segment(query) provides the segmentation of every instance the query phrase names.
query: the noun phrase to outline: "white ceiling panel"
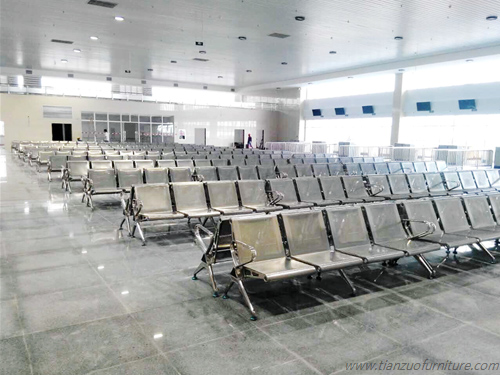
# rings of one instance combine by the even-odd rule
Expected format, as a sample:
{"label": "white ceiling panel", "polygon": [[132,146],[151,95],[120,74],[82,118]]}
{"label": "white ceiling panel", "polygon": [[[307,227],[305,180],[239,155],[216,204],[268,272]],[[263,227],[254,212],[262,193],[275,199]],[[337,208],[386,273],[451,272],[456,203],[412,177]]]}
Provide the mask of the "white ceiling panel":
{"label": "white ceiling panel", "polygon": [[[118,5],[112,9],[87,4],[88,0],[0,0],[0,67],[25,68],[81,73],[97,74],[135,78],[243,87],[302,78],[361,67],[500,45],[500,20],[486,21],[487,15],[500,15],[500,1],[496,0],[370,0],[143,0],[139,1],[115,0]],[[283,40],[267,36],[275,32],[291,35]],[[52,43],[51,38],[74,41],[72,45]],[[113,19],[118,14],[126,19],[120,23]],[[300,23],[293,18],[299,14],[306,20]],[[196,62],[192,58],[207,58],[209,62]],[[204,47],[197,47],[194,41],[203,41]],[[92,35],[99,36],[99,41],[89,40]],[[394,36],[403,36],[404,40],[394,40]],[[237,36],[244,36],[248,39],[242,42]],[[72,52],[76,47],[81,53]]]}

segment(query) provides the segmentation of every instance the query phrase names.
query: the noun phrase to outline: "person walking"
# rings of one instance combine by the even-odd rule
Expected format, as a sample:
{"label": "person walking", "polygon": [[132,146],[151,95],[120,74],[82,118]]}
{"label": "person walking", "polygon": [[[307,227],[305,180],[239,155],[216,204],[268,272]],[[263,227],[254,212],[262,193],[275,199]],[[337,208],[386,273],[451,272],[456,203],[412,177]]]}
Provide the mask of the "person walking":
{"label": "person walking", "polygon": [[109,144],[110,140],[110,134],[109,134],[107,129],[104,129],[104,142],[108,142]]}
{"label": "person walking", "polygon": [[253,148],[252,143],[252,138],[250,132],[248,135],[247,144],[247,148]]}

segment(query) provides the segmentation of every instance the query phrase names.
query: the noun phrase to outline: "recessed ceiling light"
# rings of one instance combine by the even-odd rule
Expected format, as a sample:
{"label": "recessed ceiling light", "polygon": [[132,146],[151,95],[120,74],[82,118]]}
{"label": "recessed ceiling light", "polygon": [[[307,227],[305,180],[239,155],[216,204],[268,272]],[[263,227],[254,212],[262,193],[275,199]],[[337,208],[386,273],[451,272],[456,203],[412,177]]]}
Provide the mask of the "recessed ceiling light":
{"label": "recessed ceiling light", "polygon": [[218,78],[223,78],[223,76],[218,76]]}
{"label": "recessed ceiling light", "polygon": [[314,83],[310,82],[307,84],[311,85]]}
{"label": "recessed ceiling light", "polygon": [[68,60],[66,59],[61,59],[61,63],[68,63]]}
{"label": "recessed ceiling light", "polygon": [[120,16],[116,16],[113,18],[117,21],[121,21],[120,22],[125,20],[124,17]]}
{"label": "recessed ceiling light", "polygon": [[406,70],[402,68],[397,70],[400,72],[404,72]]}
{"label": "recessed ceiling light", "polygon": [[282,88],[280,87],[278,87],[275,89],[279,90]]}
{"label": "recessed ceiling light", "polygon": [[98,40],[100,39],[96,36],[90,36],[90,39],[93,40]]}
{"label": "recessed ceiling light", "polygon": [[467,59],[466,62],[472,62],[475,60],[471,59]]}
{"label": "recessed ceiling light", "polygon": [[397,36],[393,38],[396,40],[403,40],[403,37],[401,36]]}
{"label": "recessed ceiling light", "polygon": [[203,46],[203,42],[199,41],[195,41],[195,45],[198,46]]}
{"label": "recessed ceiling light", "polygon": [[247,73],[251,73],[253,71],[251,70],[246,70]]}
{"label": "recessed ceiling light", "polygon": [[296,16],[295,19],[297,21],[304,21],[305,19],[305,17],[303,16]]}
{"label": "recessed ceiling light", "polygon": [[125,70],[125,73],[130,74],[131,72],[131,70]]}
{"label": "recessed ceiling light", "polygon": [[346,77],[349,79],[353,79],[353,77],[351,76]]}
{"label": "recessed ceiling light", "polygon": [[329,54],[335,54],[338,52],[334,51],[329,51]]}
{"label": "recessed ceiling light", "polygon": [[206,54],[206,51],[202,50],[198,52],[201,54]]}
{"label": "recessed ceiling light", "polygon": [[486,20],[491,21],[497,20],[498,18],[499,17],[493,15],[491,16],[486,17]]}
{"label": "recessed ceiling light", "polygon": [[281,62],[282,65],[287,65],[289,63],[285,62]]}
{"label": "recessed ceiling light", "polygon": [[150,72],[153,72],[153,69],[151,68],[146,69]]}
{"label": "recessed ceiling light", "polygon": [[170,62],[173,64],[177,63],[177,61],[173,60]]}
{"label": "recessed ceiling light", "polygon": [[74,49],[73,51],[76,53],[81,53],[81,49]]}
{"label": "recessed ceiling light", "polygon": [[244,36],[239,36],[238,39],[243,41],[248,39]]}

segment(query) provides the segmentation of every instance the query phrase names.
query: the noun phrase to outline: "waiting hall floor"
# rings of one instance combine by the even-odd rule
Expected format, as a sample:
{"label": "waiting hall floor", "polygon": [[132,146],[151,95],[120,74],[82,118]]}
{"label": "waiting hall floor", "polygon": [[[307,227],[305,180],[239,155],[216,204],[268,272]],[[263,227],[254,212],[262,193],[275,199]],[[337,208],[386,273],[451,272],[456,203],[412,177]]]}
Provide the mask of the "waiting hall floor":
{"label": "waiting hall floor", "polygon": [[[359,291],[358,297],[350,297],[347,288],[335,273],[325,274],[322,281],[305,279],[267,284],[256,281],[247,284],[260,319],[253,322],[235,287],[229,299],[213,298],[206,273],[200,273],[198,282],[190,280],[201,254],[186,226],[179,226],[176,233],[148,237],[147,246],[117,230],[122,216],[118,198],[97,197],[94,213],[82,203],[79,183],[71,195],[63,193],[58,179],[49,184],[45,176],[2,149],[0,157],[1,235],[0,371],[1,375],[22,374],[97,374],[101,375],[212,374],[307,374],[362,373],[346,370],[346,363],[361,362],[462,362],[479,363],[500,362],[500,264],[491,265],[482,254],[460,249],[459,264],[450,262],[440,268],[436,280],[429,280],[413,258],[402,261],[373,283],[380,267],[376,264],[371,272],[353,269],[348,272]],[[367,373],[430,373],[439,374],[480,373],[476,371],[381,371]],[[218,280],[224,286],[230,265],[216,267]],[[445,252],[427,255],[432,264],[439,262]]]}

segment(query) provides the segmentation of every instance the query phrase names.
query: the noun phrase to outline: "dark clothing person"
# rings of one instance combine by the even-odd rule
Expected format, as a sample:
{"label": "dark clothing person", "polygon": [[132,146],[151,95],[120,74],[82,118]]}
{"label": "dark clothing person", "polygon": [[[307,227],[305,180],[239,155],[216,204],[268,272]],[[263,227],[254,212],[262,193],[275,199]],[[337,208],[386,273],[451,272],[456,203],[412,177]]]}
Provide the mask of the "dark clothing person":
{"label": "dark clothing person", "polygon": [[252,143],[252,138],[250,134],[248,134],[247,144],[247,148],[253,148]]}

